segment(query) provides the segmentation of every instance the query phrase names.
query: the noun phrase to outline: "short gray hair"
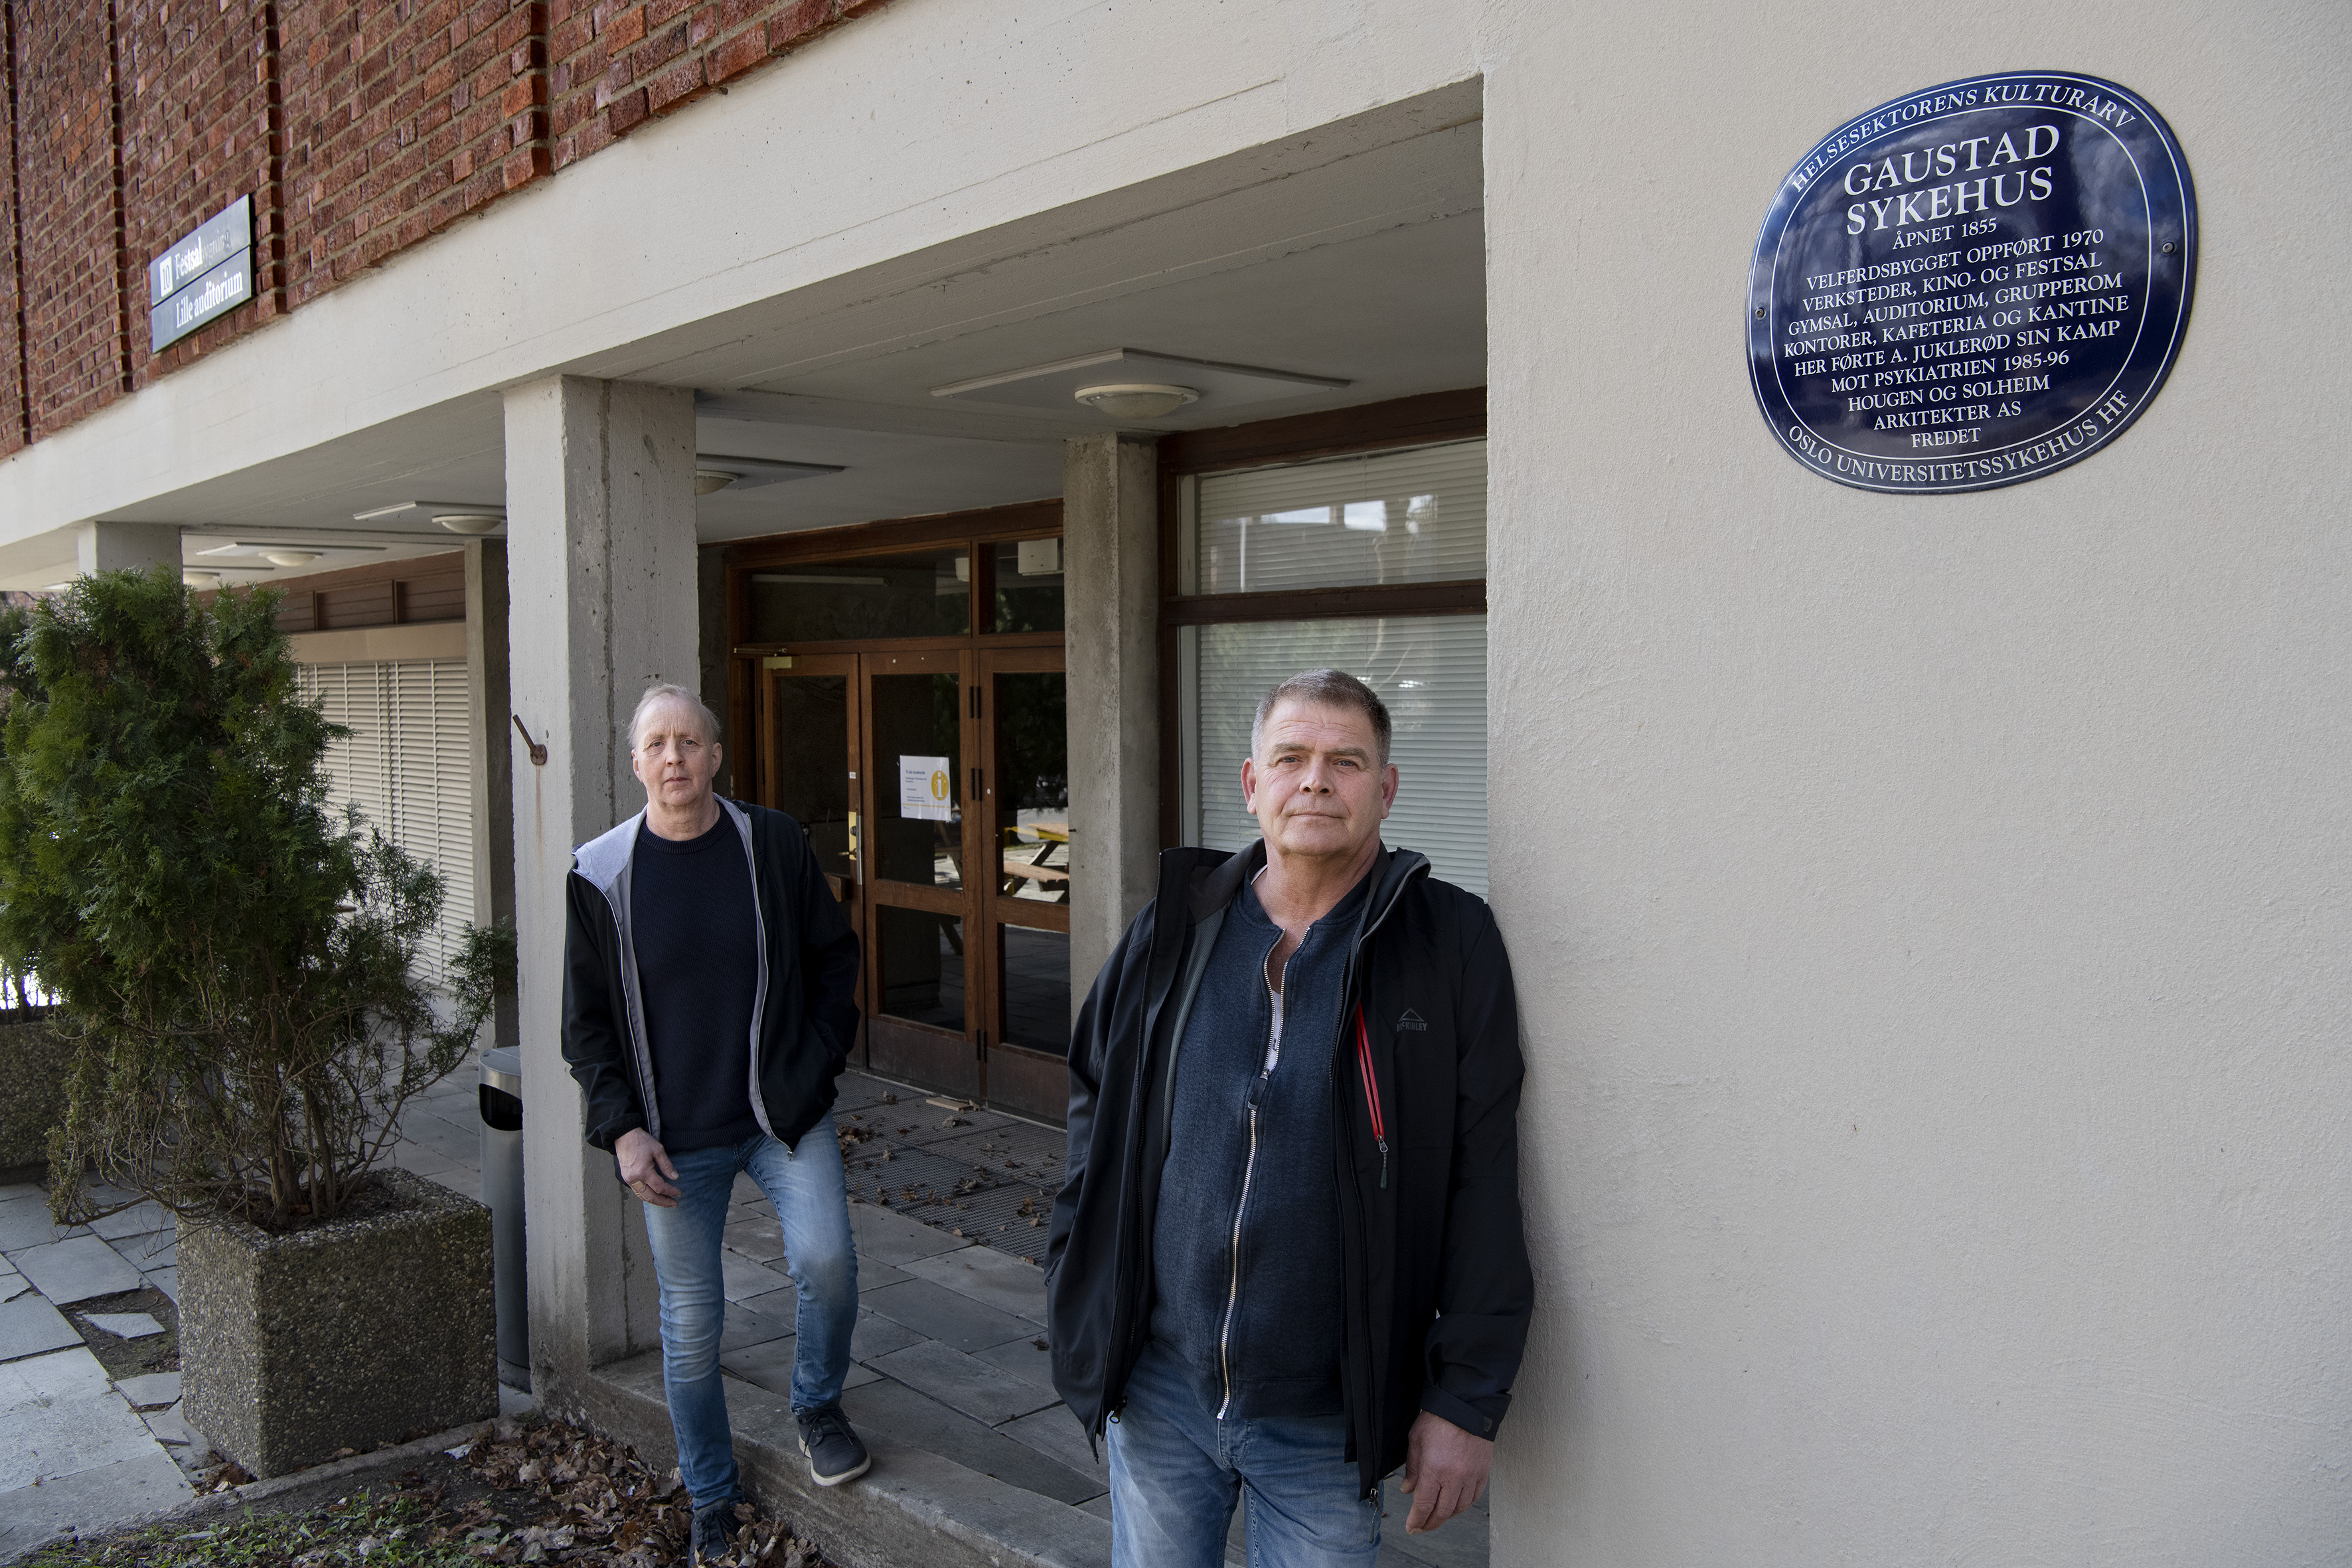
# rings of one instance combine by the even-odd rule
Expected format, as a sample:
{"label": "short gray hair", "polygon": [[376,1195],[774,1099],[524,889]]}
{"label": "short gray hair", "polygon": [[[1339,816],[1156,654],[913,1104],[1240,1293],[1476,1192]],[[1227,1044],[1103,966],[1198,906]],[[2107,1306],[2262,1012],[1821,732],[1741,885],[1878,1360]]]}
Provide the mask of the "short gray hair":
{"label": "short gray hair", "polygon": [[721,725],[717,716],[696,692],[675,683],[656,683],[646,689],[633,711],[628,731],[632,754],[637,750],[645,719],[650,709],[659,701],[675,699],[689,704],[700,715],[707,742],[717,743],[721,737]]}
{"label": "short gray hair", "polygon": [[1352,674],[1332,668],[1321,668],[1297,674],[1275,685],[1258,703],[1251,731],[1251,754],[1255,757],[1260,752],[1264,729],[1278,704],[1289,700],[1356,710],[1367,718],[1373,728],[1380,764],[1385,766],[1390,759],[1391,722],[1388,709],[1372,689]]}

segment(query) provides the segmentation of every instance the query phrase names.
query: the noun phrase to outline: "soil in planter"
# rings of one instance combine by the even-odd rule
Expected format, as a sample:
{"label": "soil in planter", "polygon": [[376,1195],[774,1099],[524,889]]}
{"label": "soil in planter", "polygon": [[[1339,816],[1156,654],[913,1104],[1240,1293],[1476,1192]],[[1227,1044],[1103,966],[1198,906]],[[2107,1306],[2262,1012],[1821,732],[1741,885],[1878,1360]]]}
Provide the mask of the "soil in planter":
{"label": "soil in planter", "polygon": [[[172,1299],[158,1289],[144,1288],[79,1302],[62,1310],[110,1379],[118,1380],[147,1373],[179,1371],[178,1311]],[[148,1313],[163,1327],[163,1333],[127,1341],[91,1325],[90,1316],[120,1313]]]}
{"label": "soil in planter", "polygon": [[[374,1488],[324,1505],[242,1507],[46,1550],[30,1560],[31,1568],[475,1568],[481,1563],[574,1565],[578,1568],[667,1568],[688,1558],[688,1513],[675,1472],[657,1477],[637,1459],[634,1450],[562,1423],[501,1423],[457,1456],[440,1454]],[[749,1507],[736,1552],[717,1561],[747,1568],[832,1568],[810,1545]]]}

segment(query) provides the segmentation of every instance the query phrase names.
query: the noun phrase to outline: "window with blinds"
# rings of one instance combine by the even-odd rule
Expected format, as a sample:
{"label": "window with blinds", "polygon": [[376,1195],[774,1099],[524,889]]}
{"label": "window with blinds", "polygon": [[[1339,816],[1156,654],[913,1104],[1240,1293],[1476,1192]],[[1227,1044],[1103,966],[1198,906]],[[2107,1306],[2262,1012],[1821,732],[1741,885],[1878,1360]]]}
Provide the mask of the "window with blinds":
{"label": "window with blinds", "polygon": [[[1258,700],[1284,678],[1315,668],[1338,668],[1361,678],[1389,705],[1393,725],[1391,760],[1400,771],[1399,798],[1382,831],[1383,841],[1426,854],[1438,876],[1483,895],[1487,888],[1486,783],[1486,619],[1483,614],[1332,615],[1321,590],[1481,581],[1486,574],[1486,441],[1475,439],[1333,459],[1187,477],[1182,482],[1181,593],[1262,595],[1268,610],[1295,598],[1298,617],[1183,624],[1177,634],[1179,831],[1187,842],[1239,850],[1258,836],[1257,823],[1244,805],[1239,777]],[[1349,609],[1378,610],[1378,594]]]}
{"label": "window with blinds", "polygon": [[320,705],[326,719],[352,731],[330,748],[326,762],[334,805],[355,804],[367,823],[439,873],[445,896],[441,918],[426,951],[436,970],[450,961],[475,908],[467,668],[464,660],[407,660],[301,666],[301,693]]}
{"label": "window with blinds", "polygon": [[1181,592],[1192,594],[1253,593],[1483,579],[1486,574],[1486,441],[1480,439],[1308,463],[1202,475],[1192,480],[1190,513],[1194,520]]}

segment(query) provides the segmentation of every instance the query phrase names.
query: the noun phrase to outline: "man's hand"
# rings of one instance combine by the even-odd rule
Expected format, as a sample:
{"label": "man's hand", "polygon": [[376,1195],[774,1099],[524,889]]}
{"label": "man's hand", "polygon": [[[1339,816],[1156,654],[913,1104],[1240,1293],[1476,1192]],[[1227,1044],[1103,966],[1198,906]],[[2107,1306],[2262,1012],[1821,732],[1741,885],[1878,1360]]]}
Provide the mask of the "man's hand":
{"label": "man's hand", "polygon": [[674,1184],[677,1174],[661,1144],[641,1127],[624,1133],[614,1145],[621,1175],[631,1192],[643,1201],[661,1207],[674,1207],[682,1192]]}
{"label": "man's hand", "polygon": [[1408,1458],[1398,1488],[1415,1499],[1405,1523],[1408,1535],[1434,1530],[1458,1513],[1475,1504],[1486,1488],[1495,1447],[1491,1441],[1470,1434],[1426,1410],[1418,1415],[1409,1434]]}

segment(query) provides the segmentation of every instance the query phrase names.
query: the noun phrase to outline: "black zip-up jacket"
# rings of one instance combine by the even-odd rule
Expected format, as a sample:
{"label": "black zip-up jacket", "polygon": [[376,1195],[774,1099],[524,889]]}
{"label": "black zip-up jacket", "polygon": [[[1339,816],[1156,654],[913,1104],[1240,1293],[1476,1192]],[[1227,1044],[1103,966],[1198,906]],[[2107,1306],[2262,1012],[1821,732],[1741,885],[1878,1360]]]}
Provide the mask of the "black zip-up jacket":
{"label": "black zip-up jacket", "polygon": [[[751,1104],[761,1129],[791,1147],[831,1108],[858,1017],[855,991],[860,959],[858,940],[838,908],[801,825],[782,812],[721,798],[719,805],[742,835],[754,888],[759,960],[751,1026]],[[568,917],[564,974],[562,1053],[586,1096],[585,1137],[594,1146],[610,1152],[622,1135],[640,1126],[661,1139],[652,1058],[644,1023],[631,924],[630,870],[642,812],[578,849],[567,882]]]}
{"label": "black zip-up jacket", "polygon": [[[1424,1409],[1476,1436],[1493,1437],[1505,1414],[1530,1321],[1533,1293],[1517,1190],[1516,1117],[1522,1071],[1515,994],[1502,939],[1483,900],[1429,877],[1428,861],[1409,850],[1382,854],[1350,948],[1333,1079],[1334,1189],[1341,1218],[1346,1310],[1342,1377],[1352,1459],[1366,1498],[1405,1459],[1410,1426]],[[1055,1387],[1093,1436],[1122,1403],[1127,1382],[1150,1331],[1153,1223],[1168,1147],[1173,1060],[1217,931],[1240,887],[1265,862],[1263,845],[1239,855],[1189,847],[1163,852],[1160,889],[1097,979],[1074,1028],[1066,1183],[1055,1204],[1048,1249],[1049,1333]]]}

